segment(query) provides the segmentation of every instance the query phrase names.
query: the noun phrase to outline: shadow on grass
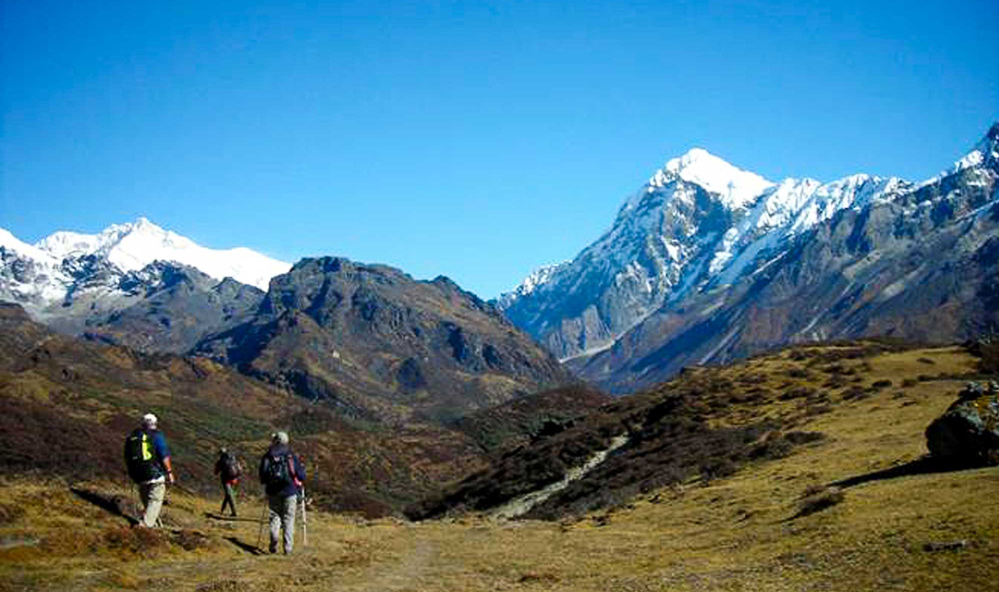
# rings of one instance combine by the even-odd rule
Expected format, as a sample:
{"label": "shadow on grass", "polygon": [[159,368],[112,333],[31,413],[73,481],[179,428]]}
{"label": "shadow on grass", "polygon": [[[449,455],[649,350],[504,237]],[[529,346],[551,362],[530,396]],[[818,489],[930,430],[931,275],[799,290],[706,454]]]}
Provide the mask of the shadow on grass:
{"label": "shadow on grass", "polygon": [[204,516],[211,519],[216,520],[230,522],[242,522],[261,523],[261,520],[255,518],[245,517],[237,517],[210,512],[205,512]]}
{"label": "shadow on grass", "polygon": [[228,541],[243,551],[255,555],[265,555],[266,553],[258,547],[244,542],[233,536],[229,537],[225,537],[224,540]]}
{"label": "shadow on grass", "polygon": [[886,480],[906,476],[952,472],[980,468],[985,465],[978,463],[956,461],[952,459],[938,459],[927,455],[916,460],[890,468],[852,477],[831,483],[830,485],[843,489],[871,482]]}
{"label": "shadow on grass", "polygon": [[134,517],[126,512],[125,507],[128,503],[124,497],[119,495],[107,495],[92,490],[74,487],[70,487],[70,491],[78,497],[112,514],[126,519],[130,525],[136,525],[139,521]]}

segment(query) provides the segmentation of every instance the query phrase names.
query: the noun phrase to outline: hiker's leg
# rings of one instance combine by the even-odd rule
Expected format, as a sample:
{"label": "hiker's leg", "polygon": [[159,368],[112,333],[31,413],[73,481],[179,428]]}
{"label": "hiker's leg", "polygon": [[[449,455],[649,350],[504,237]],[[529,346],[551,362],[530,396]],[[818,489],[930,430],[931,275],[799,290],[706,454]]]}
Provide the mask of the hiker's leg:
{"label": "hiker's leg", "polygon": [[295,517],[297,504],[297,496],[292,496],[283,499],[283,512],[282,519],[284,530],[284,554],[291,554],[294,544]]}
{"label": "hiker's leg", "polygon": [[142,512],[138,517],[138,525],[145,525],[145,514],[150,502],[149,498],[151,485],[140,483],[137,486],[142,507]]}
{"label": "hiker's leg", "polygon": [[283,505],[283,498],[278,495],[268,496],[269,519],[270,541],[269,549],[271,553],[277,552],[279,538],[281,528]]}
{"label": "hiker's leg", "polygon": [[162,507],[165,495],[165,483],[144,484],[140,485],[140,492],[145,509],[142,520],[142,524],[147,527],[151,528],[155,527]]}
{"label": "hiker's leg", "polygon": [[228,502],[233,517],[237,516],[237,512],[235,502],[235,493],[233,485],[230,483],[225,483],[226,494],[226,498]]}
{"label": "hiker's leg", "polygon": [[232,486],[228,483],[223,483],[224,495],[224,499],[220,510],[220,514],[224,513],[227,506],[231,509],[232,515],[235,515],[236,511],[232,495]]}

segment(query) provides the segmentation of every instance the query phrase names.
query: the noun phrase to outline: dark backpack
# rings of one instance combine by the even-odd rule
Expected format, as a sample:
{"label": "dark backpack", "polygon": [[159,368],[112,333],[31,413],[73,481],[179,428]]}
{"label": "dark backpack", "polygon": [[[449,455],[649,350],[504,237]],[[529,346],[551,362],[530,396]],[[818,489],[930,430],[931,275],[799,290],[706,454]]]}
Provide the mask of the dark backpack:
{"label": "dark backpack", "polygon": [[142,429],[136,429],[127,436],[124,445],[124,458],[129,476],[134,482],[139,483],[150,481],[163,475],[153,445],[152,436]]}
{"label": "dark backpack", "polygon": [[268,453],[264,458],[262,470],[262,481],[266,485],[268,490],[276,490],[285,487],[293,482],[292,476],[289,467],[289,462],[291,458],[290,453],[275,455]]}
{"label": "dark backpack", "polygon": [[234,454],[226,452],[222,457],[221,461],[221,472],[222,476],[227,482],[238,478],[242,475],[242,466],[238,461]]}

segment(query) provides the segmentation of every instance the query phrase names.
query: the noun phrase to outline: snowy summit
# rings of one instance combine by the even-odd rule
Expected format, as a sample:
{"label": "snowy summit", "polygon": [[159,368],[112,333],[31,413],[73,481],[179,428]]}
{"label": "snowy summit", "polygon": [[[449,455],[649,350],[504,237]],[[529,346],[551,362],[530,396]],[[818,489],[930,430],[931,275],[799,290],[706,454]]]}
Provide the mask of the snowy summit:
{"label": "snowy summit", "polygon": [[203,247],[187,238],[157,226],[145,218],[139,218],[135,222],[113,225],[101,232],[93,235],[67,231],[56,232],[33,245],[21,241],[5,229],[0,229],[0,299],[10,299],[38,312],[65,304],[68,295],[104,289],[108,295],[118,293],[117,282],[127,274],[140,271],[157,261],[190,266],[219,281],[229,277],[241,283],[251,285],[266,291],[271,277],[288,272],[291,266],[246,248],[219,250]]}
{"label": "snowy summit", "polygon": [[745,206],[774,184],[761,176],[738,168],[700,148],[694,148],[682,156],[669,160],[664,167],[655,173],[648,183],[647,191],[651,192],[666,185],[670,182],[679,179],[699,185],[708,191],[720,195],[724,203],[731,209],[741,208]]}
{"label": "snowy summit", "polygon": [[202,247],[191,240],[154,224],[144,217],[140,217],[135,222],[112,225],[97,235],[90,235],[64,231],[57,232],[36,243],[36,248],[59,260],[94,255],[107,260],[123,271],[136,271],[155,261],[170,261],[191,266],[216,279],[231,277],[240,282],[267,290],[271,277],[287,272],[292,265],[271,258],[246,248],[219,250]]}

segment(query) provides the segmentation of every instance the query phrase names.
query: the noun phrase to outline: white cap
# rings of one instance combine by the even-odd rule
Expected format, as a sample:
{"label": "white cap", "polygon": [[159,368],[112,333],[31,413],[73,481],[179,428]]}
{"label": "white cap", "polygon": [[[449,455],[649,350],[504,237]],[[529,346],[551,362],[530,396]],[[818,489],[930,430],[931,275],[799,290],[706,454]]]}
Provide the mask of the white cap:
{"label": "white cap", "polygon": [[148,413],[143,416],[142,421],[143,425],[147,427],[155,427],[157,424],[157,418],[153,413]]}

